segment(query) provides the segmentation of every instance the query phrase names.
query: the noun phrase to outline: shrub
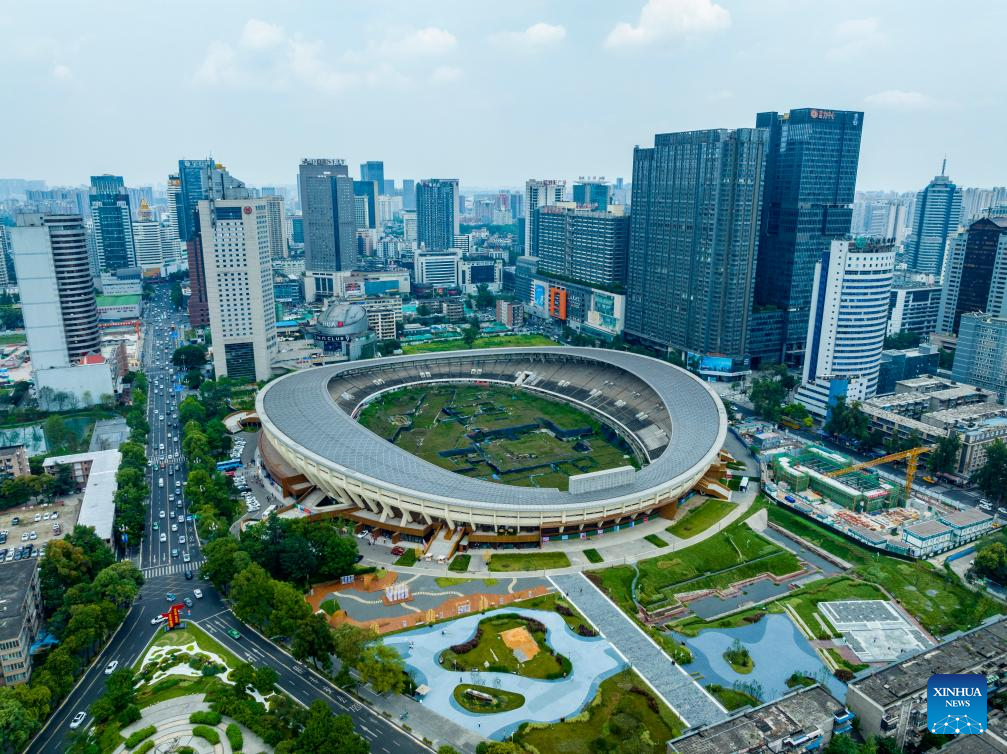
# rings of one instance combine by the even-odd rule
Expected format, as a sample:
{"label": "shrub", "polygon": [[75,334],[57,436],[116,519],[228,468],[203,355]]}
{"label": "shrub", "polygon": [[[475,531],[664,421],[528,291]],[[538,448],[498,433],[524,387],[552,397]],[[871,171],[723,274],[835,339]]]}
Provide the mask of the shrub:
{"label": "shrub", "polygon": [[154,748],[155,742],[151,740],[147,740],[136,749],[134,750],[133,754],[147,754],[150,750]]}
{"label": "shrub", "polygon": [[193,657],[188,661],[188,666],[195,670],[200,670],[207,662],[207,658],[201,655],[197,655]]}
{"label": "shrub", "polygon": [[482,628],[478,627],[473,637],[467,641],[459,644],[454,645],[449,648],[454,654],[459,655],[468,653],[477,647],[482,637]]}
{"label": "shrub", "polygon": [[834,676],[843,683],[847,683],[853,679],[854,675],[852,671],[846,668],[841,667],[834,670]]}
{"label": "shrub", "polygon": [[598,636],[598,632],[593,629],[585,624],[580,624],[576,630],[579,635],[585,637],[594,637]]}
{"label": "shrub", "polygon": [[188,721],[193,724],[208,725],[213,726],[218,725],[221,721],[222,717],[220,713],[212,710],[207,711],[197,711],[191,714]]}
{"label": "shrub", "polygon": [[227,738],[233,751],[241,751],[243,747],[243,736],[238,724],[231,723],[227,725],[225,732]]}
{"label": "shrub", "polygon": [[226,670],[225,666],[212,662],[208,662],[202,667],[201,672],[202,676],[206,677],[220,674]]}
{"label": "shrub", "polygon": [[636,686],[630,688],[630,692],[641,696],[646,702],[650,710],[656,714],[660,712],[657,700],[646,690]]}
{"label": "shrub", "polygon": [[129,704],[118,716],[118,721],[121,727],[128,725],[141,719],[142,715],[138,707],[133,704]]}
{"label": "shrub", "polygon": [[563,616],[568,617],[572,617],[574,614],[572,610],[568,607],[559,603],[555,603],[555,612]]}
{"label": "shrub", "polygon": [[455,556],[452,560],[448,568],[450,571],[457,572],[465,572],[468,570],[471,559],[470,554],[461,554]]}
{"label": "shrub", "polygon": [[192,734],[205,740],[214,745],[218,744],[220,741],[219,733],[213,728],[203,725],[198,725],[193,727]]}
{"label": "shrub", "polygon": [[135,747],[141,742],[155,734],[157,730],[155,726],[147,726],[136,731],[127,738],[125,742],[126,748],[131,749]]}

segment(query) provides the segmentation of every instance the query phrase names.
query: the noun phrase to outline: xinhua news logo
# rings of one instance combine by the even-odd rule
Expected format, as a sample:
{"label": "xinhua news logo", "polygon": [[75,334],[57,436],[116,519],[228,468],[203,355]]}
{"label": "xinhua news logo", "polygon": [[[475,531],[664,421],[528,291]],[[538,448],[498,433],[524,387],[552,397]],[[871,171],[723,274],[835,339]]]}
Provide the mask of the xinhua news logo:
{"label": "xinhua news logo", "polygon": [[977,734],[985,731],[987,722],[987,683],[984,675],[974,674],[935,674],[929,678],[927,690],[927,727],[932,733],[953,735],[960,734]]}

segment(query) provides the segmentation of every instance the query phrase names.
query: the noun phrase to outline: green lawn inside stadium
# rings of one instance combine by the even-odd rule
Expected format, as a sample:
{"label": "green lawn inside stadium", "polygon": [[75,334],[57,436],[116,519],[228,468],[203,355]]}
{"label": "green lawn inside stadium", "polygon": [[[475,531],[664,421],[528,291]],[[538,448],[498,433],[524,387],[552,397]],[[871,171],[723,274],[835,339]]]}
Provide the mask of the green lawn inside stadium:
{"label": "green lawn inside stadium", "polygon": [[[525,390],[502,385],[466,385],[432,384],[401,389],[378,397],[361,411],[358,422],[373,432],[426,461],[467,476],[516,486],[567,489],[569,476],[637,464],[629,450],[597,420],[573,406],[548,399]],[[476,444],[469,435],[475,431],[492,432],[514,428],[515,434],[505,437],[484,438]],[[561,432],[584,430],[580,436],[563,439],[546,428],[547,422]],[[444,456],[442,452],[469,448],[469,453]]]}

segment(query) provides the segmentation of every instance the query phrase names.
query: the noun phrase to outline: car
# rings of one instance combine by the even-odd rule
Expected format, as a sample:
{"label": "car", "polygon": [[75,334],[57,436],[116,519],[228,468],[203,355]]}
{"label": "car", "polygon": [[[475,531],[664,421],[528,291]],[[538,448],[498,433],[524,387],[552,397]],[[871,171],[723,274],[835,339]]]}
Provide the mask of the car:
{"label": "car", "polygon": [[29,534],[29,540],[33,540],[37,539],[37,534],[35,530],[32,530]]}
{"label": "car", "polygon": [[197,599],[201,599],[203,596],[202,590],[197,588],[192,591],[194,595]]}
{"label": "car", "polygon": [[45,512],[43,515],[43,520],[48,520],[52,517],[51,516],[50,512]]}
{"label": "car", "polygon": [[59,512],[54,510],[51,514],[50,518],[54,520],[58,518]]}
{"label": "car", "polygon": [[189,522],[193,521],[193,515],[191,514],[187,514],[185,518],[187,522],[188,521]]}
{"label": "car", "polygon": [[176,547],[171,550],[171,558],[175,558],[179,557],[179,551]]}
{"label": "car", "polygon": [[228,628],[225,633],[230,637],[235,640],[240,640],[242,637],[240,633],[236,630],[232,628]]}
{"label": "car", "polygon": [[356,535],[358,539],[363,539],[367,537],[370,533],[370,531],[368,530],[363,530]]}
{"label": "car", "polygon": [[166,617],[163,615],[159,615],[151,618],[151,625],[157,625],[165,621]]}
{"label": "car", "polygon": [[159,513],[159,518],[163,519],[165,516],[166,515],[164,510],[160,510]]}
{"label": "car", "polygon": [[185,544],[186,540],[186,539],[185,535],[179,535],[178,540],[179,544]]}
{"label": "car", "polygon": [[70,728],[75,730],[82,724],[86,717],[86,711],[79,711],[73,718],[70,723]]}
{"label": "car", "polygon": [[37,523],[37,522],[41,521],[42,514],[40,513],[36,513],[34,517],[33,521]]}
{"label": "car", "polygon": [[23,541],[23,542],[28,540],[28,532],[23,532],[21,536],[21,541]]}
{"label": "car", "polygon": [[176,597],[175,593],[169,591],[166,595],[166,601],[173,601],[177,598]]}
{"label": "car", "polygon": [[12,525],[17,525],[20,523],[20,519],[18,516],[14,516],[11,521]]}
{"label": "car", "polygon": [[177,519],[178,523],[180,523],[184,522],[184,515],[182,514],[178,514]]}
{"label": "car", "polygon": [[191,561],[190,555],[188,551],[187,551],[183,553],[183,562],[187,563]]}
{"label": "car", "polygon": [[153,521],[152,524],[152,529],[154,530],[158,530],[159,528],[159,522],[157,521]]}
{"label": "car", "polygon": [[184,576],[186,580],[192,580],[194,576],[194,572],[190,569],[186,569],[184,573]]}
{"label": "car", "polygon": [[396,546],[391,549],[391,554],[395,556],[400,556],[405,553],[405,549],[400,546]]}
{"label": "car", "polygon": [[189,608],[193,607],[193,602],[189,597],[185,597],[183,600],[184,604]]}
{"label": "car", "polygon": [[104,672],[106,675],[110,675],[115,671],[119,664],[117,660],[112,660],[105,666]]}
{"label": "car", "polygon": [[171,526],[171,530],[172,532],[176,532],[178,531],[178,527],[176,523],[172,523]]}
{"label": "car", "polygon": [[165,542],[167,541],[167,537],[166,533],[162,532],[160,535],[159,540],[161,542]]}

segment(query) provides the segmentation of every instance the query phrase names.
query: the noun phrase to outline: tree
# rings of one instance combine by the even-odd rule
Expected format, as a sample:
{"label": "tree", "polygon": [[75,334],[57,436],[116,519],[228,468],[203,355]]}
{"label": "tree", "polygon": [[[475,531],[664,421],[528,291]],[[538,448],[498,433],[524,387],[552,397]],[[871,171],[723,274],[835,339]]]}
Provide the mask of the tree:
{"label": "tree", "polygon": [[0,689],[0,744],[4,751],[21,751],[35,733],[39,726],[39,720],[37,714],[25,705],[17,692],[17,687],[3,685]]}
{"label": "tree", "polygon": [[776,378],[757,378],[753,380],[749,396],[753,404],[753,408],[758,415],[770,421],[779,421],[782,409],[782,404],[787,392],[783,385]]}
{"label": "tree", "polygon": [[839,734],[833,736],[829,744],[824,750],[824,754],[858,754],[858,747],[855,741],[847,734]]}
{"label": "tree", "polygon": [[181,309],[184,301],[184,295],[180,283],[176,281],[171,284],[169,296],[172,304],[175,309]]}
{"label": "tree", "polygon": [[111,565],[101,571],[95,578],[92,585],[99,597],[122,609],[126,609],[136,598],[143,583],[143,577],[132,561],[124,560]]}
{"label": "tree", "polygon": [[462,337],[465,344],[470,349],[480,335],[480,331],[478,326],[469,325],[462,330]]}
{"label": "tree", "polygon": [[198,400],[192,396],[188,396],[179,404],[178,409],[179,422],[184,430],[188,426],[189,422],[195,422],[201,426],[206,420],[206,412],[204,408]]}
{"label": "tree", "polygon": [[207,358],[206,350],[200,346],[194,345],[185,345],[176,349],[172,356],[172,363],[177,367],[183,368],[187,370],[195,368],[201,368],[206,364]]}
{"label": "tree", "polygon": [[796,422],[806,428],[811,428],[813,425],[813,418],[805,405],[797,402],[792,402],[783,407],[781,413],[784,416]]}
{"label": "tree", "polygon": [[255,670],[255,679],[253,684],[257,691],[264,695],[267,695],[273,692],[275,683],[279,680],[279,674],[272,668],[268,666],[261,666]]}
{"label": "tree", "polygon": [[913,348],[919,345],[921,338],[920,334],[909,331],[901,331],[901,332],[891,335],[885,337],[884,344],[884,349],[895,349],[899,350]]}
{"label": "tree", "polygon": [[979,550],[976,556],[973,566],[976,573],[999,583],[1003,583],[1007,577],[1007,546],[1000,542],[995,542]]}
{"label": "tree", "polygon": [[861,443],[867,442],[871,435],[869,418],[859,409],[859,403],[855,402],[847,404],[845,396],[838,396],[831,406],[823,428],[826,433],[836,437],[841,437]]}
{"label": "tree", "polygon": [[495,305],[495,297],[493,293],[489,291],[487,283],[480,283],[477,288],[477,293],[475,298],[477,308],[482,309],[489,309]]}
{"label": "tree", "polygon": [[986,458],[983,464],[972,476],[972,482],[978,486],[987,497],[1000,501],[1004,499],[1005,493],[1007,493],[1007,444],[998,438],[986,446]]}
{"label": "tree", "polygon": [[48,446],[53,452],[71,451],[76,448],[77,438],[76,434],[69,428],[62,416],[56,415],[52,415],[45,420],[44,425],[44,432]]}
{"label": "tree", "polygon": [[348,623],[342,623],[332,631],[333,647],[333,652],[344,665],[355,667],[359,662],[367,645],[376,639],[376,635],[371,629],[364,629]]}
{"label": "tree", "polygon": [[315,700],[309,708],[303,730],[297,736],[288,750],[292,754],[316,754],[323,751],[333,751],[333,743],[338,741],[338,754],[367,754],[370,748],[366,740],[354,731],[352,720],[346,715],[335,715],[323,700]]}
{"label": "tree", "polygon": [[947,436],[939,439],[936,445],[931,451],[927,460],[928,468],[931,473],[953,473],[957,468],[960,456],[961,446],[961,437],[952,430]]}
{"label": "tree", "polygon": [[233,672],[232,677],[236,688],[242,693],[247,693],[248,687],[254,687],[256,679],[256,670],[253,665],[247,662],[241,662]]}
{"label": "tree", "polygon": [[310,659],[316,668],[320,666],[327,670],[331,664],[330,657],[336,649],[333,634],[324,615],[316,613],[308,616],[298,622],[292,634],[291,650],[295,658],[299,660]]}
{"label": "tree", "polygon": [[273,581],[273,608],[269,620],[269,633],[273,636],[291,637],[298,628],[299,624],[311,616],[311,608],[304,599],[300,591],[290,584],[282,581]]}
{"label": "tree", "polygon": [[231,588],[231,597],[233,601],[235,615],[241,620],[256,626],[268,626],[273,606],[274,582],[266,571],[257,564],[253,563],[235,576]]}
{"label": "tree", "polygon": [[383,644],[376,644],[367,647],[362,654],[356,667],[363,680],[370,685],[376,693],[381,694],[389,692],[400,693],[405,685],[405,667],[402,659],[394,648]]}
{"label": "tree", "polygon": [[201,576],[207,579],[218,589],[226,594],[236,574],[246,568],[252,562],[247,553],[240,551],[238,542],[229,536],[212,540],[203,546],[203,553],[205,560],[201,568]]}

